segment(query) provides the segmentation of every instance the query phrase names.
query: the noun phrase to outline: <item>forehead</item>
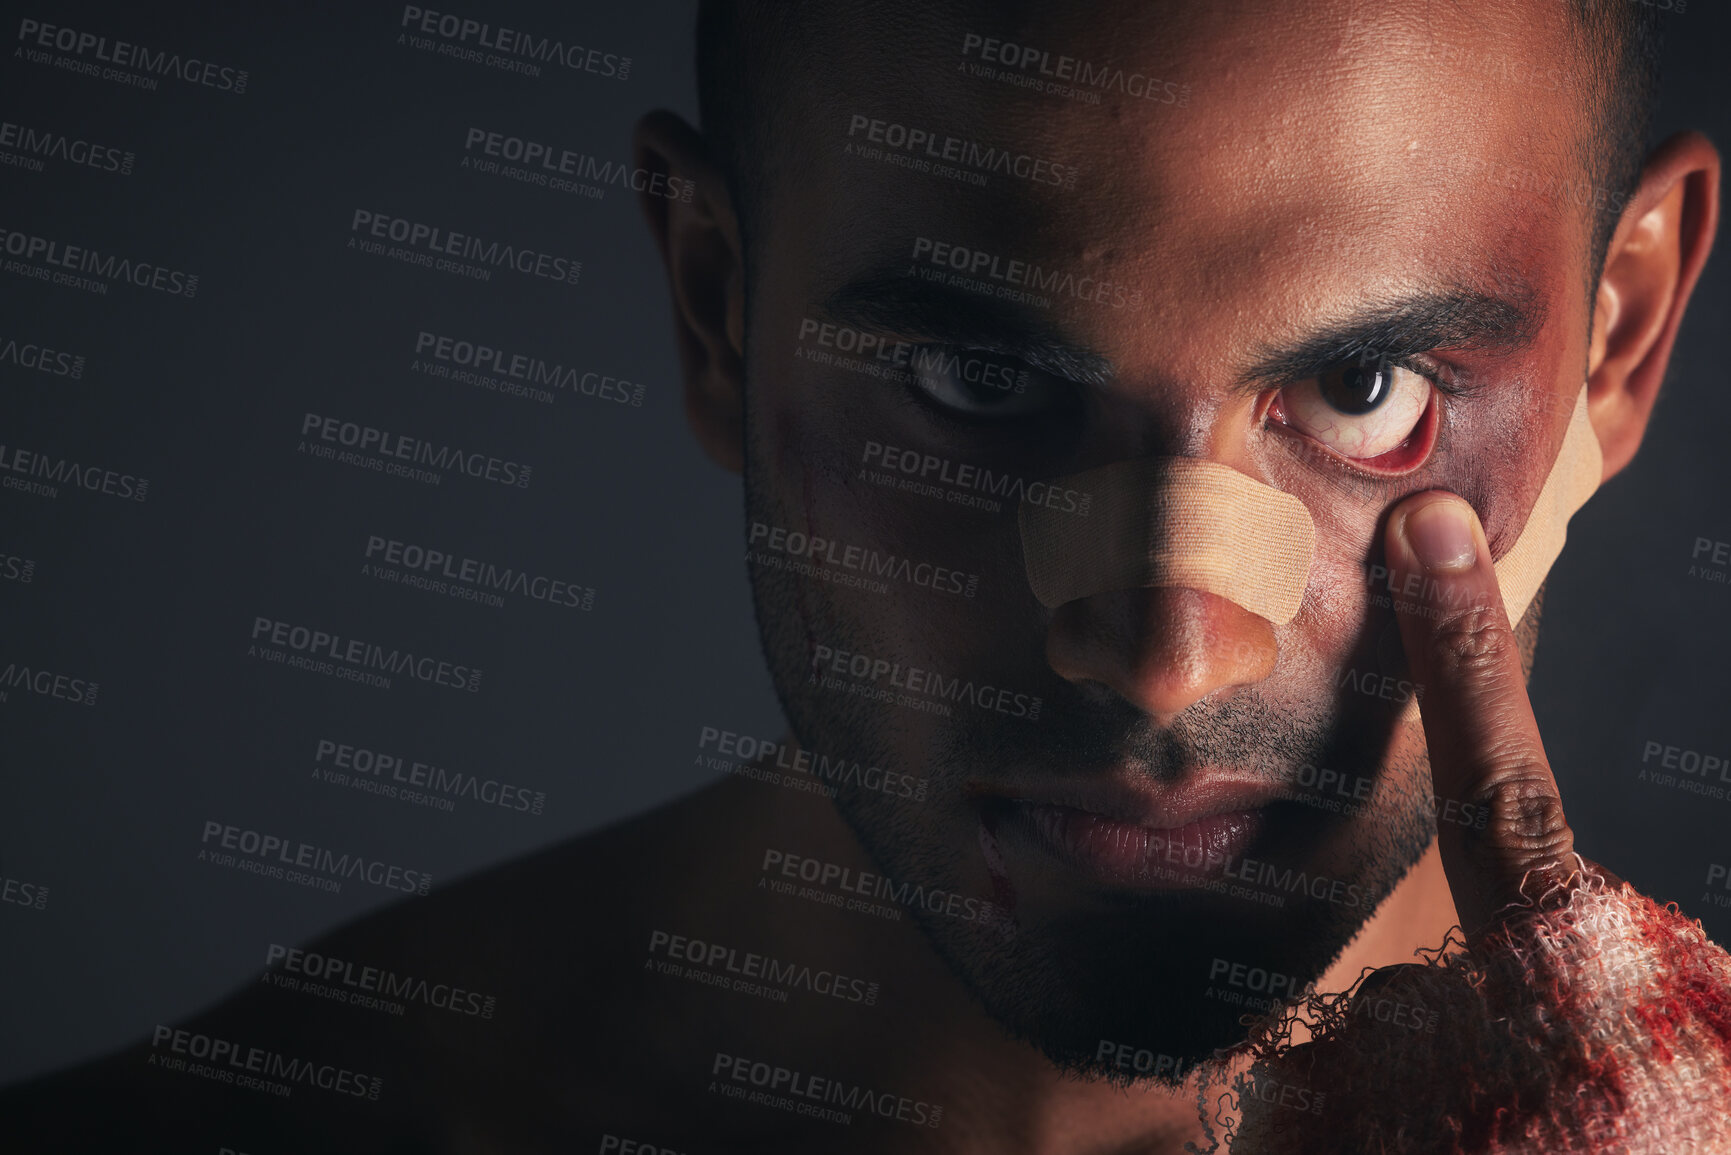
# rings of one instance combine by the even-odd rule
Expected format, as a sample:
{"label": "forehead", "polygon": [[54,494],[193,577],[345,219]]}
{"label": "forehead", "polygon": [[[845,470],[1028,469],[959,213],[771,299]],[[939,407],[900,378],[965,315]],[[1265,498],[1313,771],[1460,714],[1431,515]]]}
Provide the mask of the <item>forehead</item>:
{"label": "forehead", "polygon": [[1449,281],[1474,287],[1532,278],[1535,266],[1575,275],[1565,259],[1585,260],[1578,139],[1585,80],[1572,54],[1565,0],[1519,5],[1390,0],[1284,0],[1217,4],[1085,3],[1038,12],[895,5],[818,29],[799,50],[797,94],[775,147],[783,165],[769,225],[821,229],[800,257],[840,270],[904,260],[920,236],[1134,285],[1156,311],[1230,304],[1226,339],[1261,341],[1296,309],[1325,313],[1343,299]]}

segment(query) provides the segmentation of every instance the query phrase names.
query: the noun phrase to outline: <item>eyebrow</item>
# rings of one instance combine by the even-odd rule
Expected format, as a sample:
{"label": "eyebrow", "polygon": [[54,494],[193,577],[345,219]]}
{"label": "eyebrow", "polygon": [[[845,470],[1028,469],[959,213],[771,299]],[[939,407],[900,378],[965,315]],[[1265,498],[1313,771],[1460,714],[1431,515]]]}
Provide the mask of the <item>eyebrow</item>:
{"label": "eyebrow", "polygon": [[[1469,287],[1420,290],[1363,306],[1286,345],[1265,347],[1239,376],[1239,384],[1248,387],[1278,380],[1300,380],[1369,355],[1398,358],[1440,349],[1514,350],[1530,343],[1541,327],[1545,311],[1530,288],[1517,284],[1501,295]],[[1114,366],[1107,355],[1066,337],[1044,315],[1029,305],[911,276],[899,269],[877,269],[855,278],[827,297],[820,307],[835,322],[884,328],[909,337],[971,347],[1018,357],[1030,365],[1082,384],[1105,387],[1114,379]]]}
{"label": "eyebrow", "polygon": [[1111,360],[1102,353],[1063,335],[1046,316],[1025,303],[991,297],[952,285],[928,281],[899,270],[882,269],[857,277],[827,297],[819,308],[837,322],[884,328],[908,337],[976,348],[1019,358],[1031,366],[1081,384],[1104,387],[1115,375]]}
{"label": "eyebrow", "polygon": [[1422,291],[1365,306],[1290,344],[1262,349],[1256,361],[1240,375],[1240,384],[1249,385],[1278,380],[1299,380],[1351,361],[1371,356],[1398,358],[1440,349],[1514,350],[1530,344],[1542,325],[1544,310],[1532,290],[1513,285],[1514,292],[1502,296],[1466,287]]}

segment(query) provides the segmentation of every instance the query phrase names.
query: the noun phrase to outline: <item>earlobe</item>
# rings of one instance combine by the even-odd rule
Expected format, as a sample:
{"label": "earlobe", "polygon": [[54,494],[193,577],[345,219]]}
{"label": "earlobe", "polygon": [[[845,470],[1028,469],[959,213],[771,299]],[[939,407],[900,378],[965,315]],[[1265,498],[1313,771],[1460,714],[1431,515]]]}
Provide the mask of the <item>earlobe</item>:
{"label": "earlobe", "polygon": [[639,120],[634,135],[635,165],[667,180],[648,183],[638,199],[662,259],[672,296],[676,344],[681,364],[686,415],[698,440],[710,457],[724,468],[739,473],[743,464],[745,270],[740,227],[725,176],[700,134],[676,114],[658,109]]}
{"label": "earlobe", "polygon": [[1604,270],[1597,288],[1589,357],[1589,417],[1602,446],[1606,480],[1625,467],[1637,451],[1659,392],[1681,319],[1712,245],[1717,223],[1720,159],[1714,146],[1699,133],[1685,132],[1668,139],[1650,157],[1639,184],[1608,247]]}

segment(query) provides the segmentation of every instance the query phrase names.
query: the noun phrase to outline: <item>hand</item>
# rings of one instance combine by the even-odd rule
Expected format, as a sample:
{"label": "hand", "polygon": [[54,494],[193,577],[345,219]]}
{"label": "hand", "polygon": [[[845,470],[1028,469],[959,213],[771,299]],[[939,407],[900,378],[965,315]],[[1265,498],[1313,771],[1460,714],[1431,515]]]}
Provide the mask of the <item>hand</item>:
{"label": "hand", "polygon": [[1526,691],[1516,639],[1507,616],[1482,527],[1467,501],[1446,491],[1434,490],[1412,496],[1394,509],[1386,527],[1386,553],[1395,588],[1420,589],[1420,596],[1394,604],[1413,679],[1425,686],[1421,710],[1439,813],[1449,799],[1489,808],[1483,829],[1439,821],[1439,850],[1464,932],[1483,930],[1502,907],[1540,893],[1549,881],[1565,878],[1575,869],[1572,837]]}

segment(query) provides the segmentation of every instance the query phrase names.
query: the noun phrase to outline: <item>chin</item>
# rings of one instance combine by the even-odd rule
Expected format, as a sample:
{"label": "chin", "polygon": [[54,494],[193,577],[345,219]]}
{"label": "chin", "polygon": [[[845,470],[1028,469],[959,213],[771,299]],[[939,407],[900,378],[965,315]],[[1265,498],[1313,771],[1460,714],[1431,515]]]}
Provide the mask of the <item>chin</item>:
{"label": "chin", "polygon": [[939,952],[990,1017],[1008,1034],[1038,1049],[1057,1069],[1073,1075],[1125,1083],[1180,1085],[1199,1066],[1225,1057],[1248,1040],[1253,1023],[1314,982],[1362,926],[1362,920],[1342,920],[1324,911],[1309,911],[1278,929],[1233,918],[1234,910],[1199,896],[1179,896],[1110,915],[1078,916],[1000,936],[920,922]]}

